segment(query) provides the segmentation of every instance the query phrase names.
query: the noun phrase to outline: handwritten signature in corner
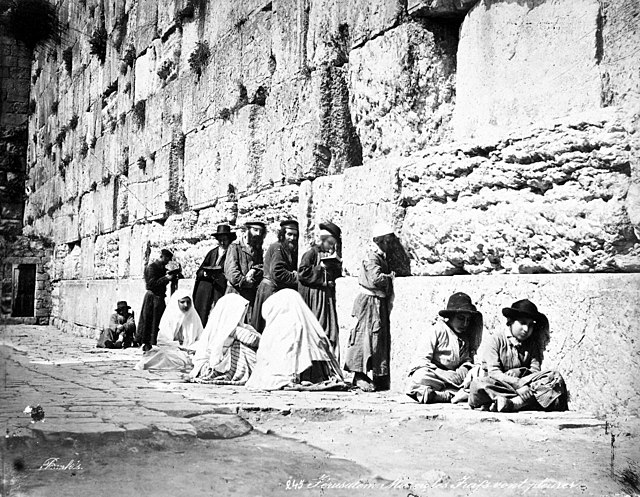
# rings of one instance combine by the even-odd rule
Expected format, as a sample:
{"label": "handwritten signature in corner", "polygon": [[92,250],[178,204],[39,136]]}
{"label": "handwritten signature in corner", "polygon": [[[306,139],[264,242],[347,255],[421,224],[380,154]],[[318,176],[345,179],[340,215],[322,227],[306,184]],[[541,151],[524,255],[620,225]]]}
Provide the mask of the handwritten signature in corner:
{"label": "handwritten signature in corner", "polygon": [[59,463],[60,458],[47,458],[41,465],[37,470],[70,471],[77,471],[83,469],[80,461],[70,460],[67,464],[63,464]]}

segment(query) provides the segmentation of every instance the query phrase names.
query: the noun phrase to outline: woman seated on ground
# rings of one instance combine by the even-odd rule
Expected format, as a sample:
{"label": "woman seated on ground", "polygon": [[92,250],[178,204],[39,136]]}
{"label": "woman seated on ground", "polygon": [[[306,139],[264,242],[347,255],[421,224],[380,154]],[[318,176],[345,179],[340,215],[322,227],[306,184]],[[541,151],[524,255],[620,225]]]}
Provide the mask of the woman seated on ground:
{"label": "woman seated on ground", "polygon": [[193,346],[200,336],[203,330],[200,318],[193,306],[190,292],[179,288],[171,297],[166,309],[161,318],[157,340],[157,346],[153,346],[151,350],[144,352],[142,360],[135,366],[136,369],[189,371],[192,367],[191,356],[193,352]]}
{"label": "woman seated on ground", "polygon": [[284,389],[309,390],[346,389],[342,374],[328,337],[315,316],[307,306],[298,292],[291,289],[283,289],[268,298],[263,304],[262,313],[266,323],[257,354],[256,366],[246,386],[253,389],[272,390]]}
{"label": "woman seated on ground", "polygon": [[541,371],[542,353],[542,341],[548,328],[548,320],[533,303],[526,299],[515,302],[512,306],[502,310],[503,315],[507,318],[507,329],[493,332],[483,343],[479,352],[480,361],[486,366],[487,376],[482,376],[473,380],[470,385],[469,404],[472,408],[502,412],[517,411],[524,409],[567,410],[567,395],[565,383],[560,373],[553,371]]}
{"label": "woman seated on ground", "polygon": [[256,352],[261,336],[249,325],[244,323],[249,301],[237,294],[227,294],[219,299],[209,316],[207,324],[201,337],[194,346],[195,354],[193,359],[194,367],[190,374],[190,381],[204,383],[236,385],[244,385],[249,378],[256,362]]}

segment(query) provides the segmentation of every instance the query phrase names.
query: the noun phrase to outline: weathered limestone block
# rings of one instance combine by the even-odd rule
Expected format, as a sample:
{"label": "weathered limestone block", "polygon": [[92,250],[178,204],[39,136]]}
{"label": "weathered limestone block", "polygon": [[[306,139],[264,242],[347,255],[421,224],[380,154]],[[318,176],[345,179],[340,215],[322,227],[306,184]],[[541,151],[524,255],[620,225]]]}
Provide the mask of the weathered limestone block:
{"label": "weathered limestone block", "polygon": [[148,47],[157,35],[158,5],[157,0],[138,0],[129,12],[129,16],[135,16],[137,20],[137,25],[135,43],[136,49],[138,54]]}
{"label": "weathered limestone block", "polygon": [[118,274],[119,244],[119,237],[118,233],[111,233],[104,235],[100,235],[96,238],[94,252],[94,262],[95,266],[94,275],[95,279],[109,279],[116,278]]}
{"label": "weathered limestone block", "polygon": [[92,235],[85,238],[82,238],[80,243],[81,251],[81,257],[80,278],[87,279],[93,279],[95,274],[95,239]]}
{"label": "weathered limestone block", "polygon": [[[372,227],[379,222],[387,222],[396,229],[396,234],[400,235],[399,227],[404,215],[404,209],[398,205],[399,187],[399,168],[396,163],[379,161],[370,165],[347,169],[344,175],[344,202],[342,223],[344,268],[348,274],[358,275],[361,260],[372,243]],[[408,263],[403,254],[399,258],[405,262],[400,267],[393,268],[401,274],[408,274]]]}
{"label": "weathered limestone block", "polygon": [[128,278],[130,273],[131,240],[131,227],[126,227],[128,228],[121,229],[116,232],[118,237],[118,246],[117,277],[120,278]]}
{"label": "weathered limestone block", "polygon": [[342,228],[344,198],[344,175],[333,175],[316,178],[313,182],[308,180],[300,184],[298,220],[300,224],[300,247],[307,246],[318,241],[318,223],[326,221],[333,222]]}
{"label": "weathered limestone block", "polygon": [[363,47],[353,50],[349,58],[349,86],[351,114],[362,144],[363,154],[367,159],[393,154],[405,154],[439,142],[449,134],[449,124],[455,100],[455,70],[458,32],[456,27],[425,21],[403,24],[366,43]]}
{"label": "weathered limestone block", "polygon": [[407,208],[402,228],[402,234],[412,258],[414,274],[449,274],[495,272],[527,273],[547,272],[637,271],[640,266],[640,245],[626,207],[631,168],[631,156],[628,151],[630,136],[620,125],[596,119],[589,121],[568,121],[546,130],[535,130],[530,135],[514,136],[490,146],[485,141],[482,146],[434,152],[403,166],[400,174],[402,186],[401,201]]}
{"label": "weathered limestone block", "polygon": [[597,0],[577,0],[572,2],[536,0],[528,2],[505,2],[494,0],[482,0],[469,12],[461,28],[458,55],[456,103],[453,122],[454,133],[458,139],[499,135],[512,128],[576,112],[599,108],[601,103],[601,85],[596,44],[600,4]]}
{"label": "weathered limestone block", "polygon": [[478,0],[408,0],[407,5],[407,11],[410,15],[420,17],[454,17],[458,18],[464,16]]}
{"label": "weathered limestone block", "polygon": [[[203,129],[197,130],[187,135],[185,141],[184,187],[186,196],[191,206],[207,203],[217,198],[226,197],[232,184],[233,191],[244,192],[254,189],[263,183],[263,158],[267,144],[265,112],[263,107],[255,105],[246,105],[228,120],[217,120]],[[203,154],[204,149],[207,153]]]}
{"label": "weathered limestone block", "polygon": [[273,14],[271,22],[272,48],[272,67],[274,80],[278,82],[285,82],[298,75],[307,67],[307,42],[308,16],[304,3],[297,0],[274,0],[273,5]]}
{"label": "weathered limestone block", "polygon": [[[160,216],[166,212],[166,203],[169,199],[168,169],[170,150],[169,144],[159,149],[155,154],[155,159],[146,161],[145,171],[136,171],[137,176],[137,180],[132,179],[129,183],[128,187],[129,197],[127,201],[129,216],[129,222],[132,223],[136,220],[144,219],[148,217]],[[138,166],[137,163],[130,169],[134,170]]]}
{"label": "weathered limestone block", "polygon": [[236,223],[237,211],[237,202],[232,199],[221,199],[212,206],[198,211],[198,216],[196,224],[193,228],[194,235],[204,240],[215,240],[211,235],[215,233],[219,224],[228,224],[233,225]]}

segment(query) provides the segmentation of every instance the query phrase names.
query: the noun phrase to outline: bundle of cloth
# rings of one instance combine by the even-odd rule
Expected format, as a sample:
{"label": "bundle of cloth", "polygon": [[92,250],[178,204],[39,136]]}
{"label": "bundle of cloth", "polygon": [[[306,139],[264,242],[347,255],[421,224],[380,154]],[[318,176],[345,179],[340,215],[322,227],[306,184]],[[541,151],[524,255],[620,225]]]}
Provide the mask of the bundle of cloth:
{"label": "bundle of cloth", "polygon": [[220,298],[211,312],[202,336],[194,346],[195,354],[193,360],[194,365],[189,378],[192,382],[217,384],[238,385],[244,385],[249,378],[255,366],[256,360],[256,351],[260,342],[260,334],[251,326],[244,323],[249,306],[249,301],[238,294],[229,293]]}
{"label": "bundle of cloth", "polygon": [[320,324],[297,291],[290,289],[283,289],[269,297],[262,306],[262,313],[265,320],[265,328],[261,338],[254,370],[246,385],[249,389],[270,390],[286,389],[301,390],[334,390],[347,389],[339,364],[334,354],[332,345]]}
{"label": "bundle of cloth", "polygon": [[157,344],[143,354],[142,359],[136,364],[135,369],[146,370],[168,370],[188,372],[192,367],[191,357],[194,353],[196,343],[202,334],[203,330],[200,318],[193,305],[191,293],[183,289],[178,289],[172,295],[160,321]]}

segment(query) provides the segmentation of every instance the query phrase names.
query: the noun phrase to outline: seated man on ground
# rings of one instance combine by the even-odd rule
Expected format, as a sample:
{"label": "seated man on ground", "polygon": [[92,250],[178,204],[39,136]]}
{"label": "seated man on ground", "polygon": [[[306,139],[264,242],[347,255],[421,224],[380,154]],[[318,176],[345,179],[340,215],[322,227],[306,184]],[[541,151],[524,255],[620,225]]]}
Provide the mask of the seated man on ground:
{"label": "seated man on ground", "polygon": [[456,393],[462,388],[465,377],[472,366],[473,358],[480,343],[482,332],[482,315],[473,304],[469,296],[463,293],[454,293],[449,299],[446,310],[439,311],[440,318],[428,332],[428,340],[424,357],[415,366],[410,369],[406,392],[408,396],[421,403],[450,402]]}
{"label": "seated man on ground", "polygon": [[565,383],[560,373],[553,371],[541,371],[542,355],[542,339],[548,327],[548,320],[533,303],[526,299],[515,302],[511,307],[503,308],[502,313],[507,319],[507,329],[493,332],[480,347],[479,357],[488,374],[475,379],[470,384],[469,405],[474,408],[501,412],[518,411],[522,409],[542,409],[547,411],[567,409],[567,395]]}
{"label": "seated man on ground", "polygon": [[202,335],[194,346],[195,354],[193,359],[194,367],[190,374],[190,381],[204,383],[238,385],[244,385],[250,376],[255,366],[256,360],[256,352],[260,339],[260,334],[249,325],[244,323],[250,302],[238,294],[231,293],[220,298],[210,314],[207,324]]}
{"label": "seated man on ground", "polygon": [[183,289],[179,289],[172,295],[160,321],[157,342],[157,346],[153,346],[149,351],[144,352],[141,361],[134,367],[137,369],[189,371],[192,366],[191,357],[194,345],[202,333],[203,329],[199,316],[194,308],[191,297],[191,293]]}
{"label": "seated man on ground", "polygon": [[266,390],[290,389],[303,390],[347,389],[331,344],[325,332],[312,312],[307,306],[298,292],[291,289],[283,289],[268,298],[263,304],[262,311],[265,322],[265,328],[261,337],[254,371],[246,384],[247,388]]}
{"label": "seated man on ground", "polygon": [[130,310],[131,308],[126,301],[119,301],[114,313],[111,316],[108,328],[103,329],[97,344],[97,348],[107,348],[112,349],[127,348],[135,345],[134,339],[136,328],[134,314]]}

